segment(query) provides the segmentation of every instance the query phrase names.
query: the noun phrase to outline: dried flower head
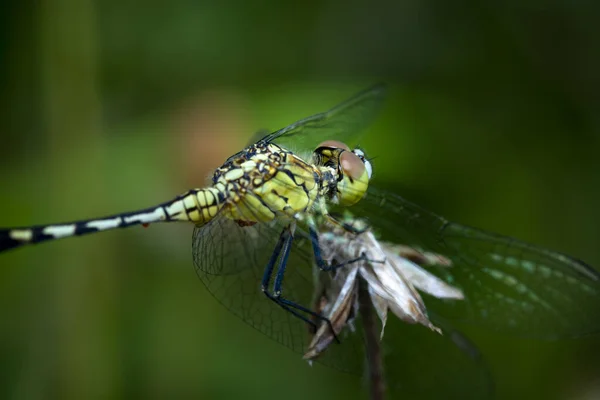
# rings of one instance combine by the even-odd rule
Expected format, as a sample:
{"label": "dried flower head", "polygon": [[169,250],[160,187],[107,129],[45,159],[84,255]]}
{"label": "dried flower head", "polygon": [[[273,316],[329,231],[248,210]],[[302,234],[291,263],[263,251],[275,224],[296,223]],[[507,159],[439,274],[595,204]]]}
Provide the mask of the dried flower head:
{"label": "dried flower head", "polygon": [[338,267],[330,272],[316,271],[316,294],[313,309],[328,318],[331,324],[321,323],[314,335],[304,358],[311,360],[321,355],[346,326],[353,330],[353,320],[358,314],[358,284],[360,279],[366,281],[371,302],[382,324],[381,337],[383,336],[389,310],[405,323],[419,323],[438,333],[442,333],[428,318],[425,304],[418,290],[439,298],[462,300],[464,297],[462,291],[446,283],[427,271],[422,267],[430,265],[438,265],[451,267],[451,261],[442,255],[422,252],[415,248],[403,245],[380,242],[361,220],[351,219],[347,217],[346,221],[352,225],[324,225],[319,234],[319,245],[323,259],[327,264]]}

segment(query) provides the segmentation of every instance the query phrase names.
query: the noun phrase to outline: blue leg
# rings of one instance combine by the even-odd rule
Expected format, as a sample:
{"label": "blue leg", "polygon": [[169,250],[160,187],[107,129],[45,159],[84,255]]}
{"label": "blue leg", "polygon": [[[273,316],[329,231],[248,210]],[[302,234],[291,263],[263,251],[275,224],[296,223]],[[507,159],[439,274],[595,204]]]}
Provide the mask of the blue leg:
{"label": "blue leg", "polygon": [[261,284],[261,288],[263,292],[267,293],[274,267],[286,239],[286,235],[290,235],[289,234],[288,228],[284,228],[280,235],[279,239],[266,267],[265,268]]}
{"label": "blue leg", "polygon": [[319,269],[327,271],[331,266],[323,260],[319,243],[318,239],[318,235],[315,229],[311,226],[309,226],[309,234],[313,251],[315,262]]}
{"label": "blue leg", "polygon": [[[285,298],[281,296],[282,292],[282,285],[289,256],[294,238],[289,226],[282,231],[276,246],[263,275],[262,283],[261,287],[264,294],[282,308],[311,326],[315,331],[317,327],[315,323],[300,313],[301,312],[308,314],[319,320],[326,321],[334,333],[331,322],[325,317],[307,308]],[[275,264],[282,250],[283,250],[276,273],[272,293],[269,292],[269,285]]]}

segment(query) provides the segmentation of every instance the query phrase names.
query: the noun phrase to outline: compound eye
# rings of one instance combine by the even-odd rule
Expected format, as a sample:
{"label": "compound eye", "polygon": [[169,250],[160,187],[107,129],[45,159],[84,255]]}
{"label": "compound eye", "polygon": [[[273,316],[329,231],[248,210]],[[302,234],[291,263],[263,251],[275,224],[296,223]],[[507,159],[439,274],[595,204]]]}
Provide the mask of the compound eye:
{"label": "compound eye", "polygon": [[318,145],[317,148],[325,147],[329,148],[338,149],[342,149],[347,151],[350,152],[350,148],[344,143],[339,141],[331,140],[327,140]]}
{"label": "compound eye", "polygon": [[353,152],[343,150],[339,156],[339,167],[341,174],[341,180],[337,183],[338,200],[338,204],[345,206],[350,206],[355,204],[363,198],[367,190],[370,177],[366,166],[362,159]]}
{"label": "compound eye", "polygon": [[365,170],[370,179],[370,173],[366,168],[365,164],[361,158],[353,152],[348,151],[344,152],[340,156],[340,165],[344,175],[354,180],[364,179]]}

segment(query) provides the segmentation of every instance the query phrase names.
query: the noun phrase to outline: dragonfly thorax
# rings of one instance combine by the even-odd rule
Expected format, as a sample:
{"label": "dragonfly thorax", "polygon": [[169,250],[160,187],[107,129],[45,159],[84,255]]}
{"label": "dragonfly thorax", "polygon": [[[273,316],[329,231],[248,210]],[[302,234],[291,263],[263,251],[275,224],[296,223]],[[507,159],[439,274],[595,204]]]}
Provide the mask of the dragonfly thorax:
{"label": "dragonfly thorax", "polygon": [[319,197],[327,193],[337,181],[336,169],[319,166],[307,162],[290,151],[272,143],[258,142],[229,158],[224,165],[216,170],[212,180],[214,189],[222,193],[225,203],[222,212],[242,224],[270,221],[279,217],[293,217],[310,209]]}

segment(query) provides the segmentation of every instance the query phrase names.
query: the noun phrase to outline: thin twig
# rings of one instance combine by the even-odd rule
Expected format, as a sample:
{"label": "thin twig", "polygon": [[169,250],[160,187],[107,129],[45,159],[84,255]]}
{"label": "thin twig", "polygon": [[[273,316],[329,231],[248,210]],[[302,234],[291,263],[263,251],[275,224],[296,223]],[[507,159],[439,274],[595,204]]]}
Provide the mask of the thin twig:
{"label": "thin twig", "polygon": [[371,303],[367,284],[363,279],[359,279],[359,288],[358,292],[359,300],[359,311],[361,316],[365,338],[367,361],[367,369],[370,388],[370,400],[383,400],[385,397],[385,391],[386,387],[384,374],[383,357],[379,334],[379,330],[377,325],[373,307]]}

